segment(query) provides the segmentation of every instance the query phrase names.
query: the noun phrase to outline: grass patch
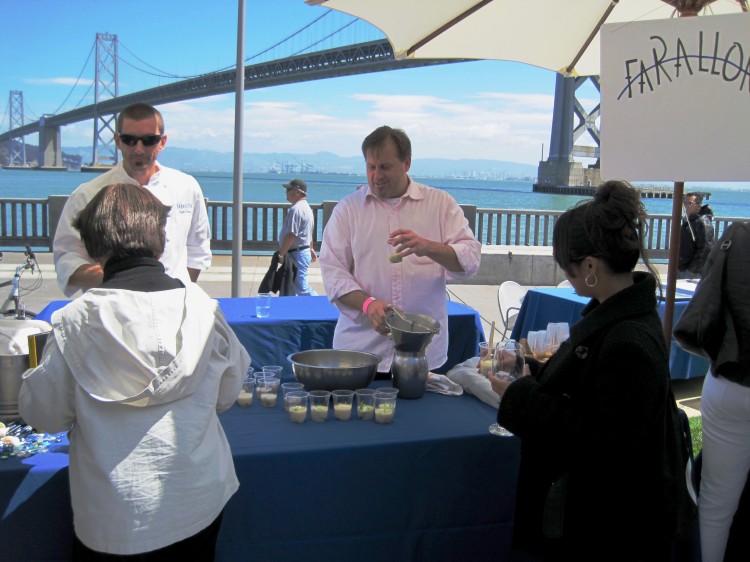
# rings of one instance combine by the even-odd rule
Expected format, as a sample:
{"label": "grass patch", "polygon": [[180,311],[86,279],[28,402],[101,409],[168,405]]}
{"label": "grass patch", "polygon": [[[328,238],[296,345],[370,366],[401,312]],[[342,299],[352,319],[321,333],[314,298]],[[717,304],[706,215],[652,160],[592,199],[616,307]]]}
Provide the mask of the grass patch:
{"label": "grass patch", "polygon": [[702,418],[703,417],[699,416],[689,418],[689,422],[692,440],[692,444],[694,456],[697,456],[700,451],[702,447]]}

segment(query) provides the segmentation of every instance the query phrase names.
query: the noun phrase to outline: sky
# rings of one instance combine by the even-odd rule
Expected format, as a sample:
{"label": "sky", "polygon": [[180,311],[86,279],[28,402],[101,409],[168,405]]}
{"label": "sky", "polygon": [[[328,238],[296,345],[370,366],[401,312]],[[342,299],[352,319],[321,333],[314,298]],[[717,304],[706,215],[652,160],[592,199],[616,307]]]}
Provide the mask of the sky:
{"label": "sky", "polygon": [[[414,158],[478,158],[536,164],[547,154],[550,138],[556,73],[515,62],[477,61],[305,82],[244,92],[244,152],[287,152],[309,154],[324,150],[343,156],[359,155],[362,138],[382,124],[403,128],[412,140]],[[158,79],[132,67],[137,66],[153,74],[188,76],[234,67],[237,48],[237,0],[0,0],[3,25],[0,42],[0,130],[8,130],[10,90],[23,91],[26,121],[35,121],[40,115],[71,110],[84,98],[93,101],[94,57],[92,51],[97,33],[117,34],[119,45],[121,94],[159,85]],[[169,146],[225,152],[233,151],[235,95],[227,94],[160,106],[165,119]],[[256,55],[303,28],[327,12],[326,8],[307,6],[303,0],[246,0],[245,57]],[[351,21],[351,17],[336,13],[327,16],[264,56],[274,58],[289,56]],[[91,146],[95,124],[90,121],[63,127],[62,142],[64,147]],[[380,31],[361,21],[338,35],[340,42],[349,44],[382,38]],[[599,101],[594,88],[579,90],[578,96],[588,110]],[[27,137],[27,143],[36,144],[36,135]]]}

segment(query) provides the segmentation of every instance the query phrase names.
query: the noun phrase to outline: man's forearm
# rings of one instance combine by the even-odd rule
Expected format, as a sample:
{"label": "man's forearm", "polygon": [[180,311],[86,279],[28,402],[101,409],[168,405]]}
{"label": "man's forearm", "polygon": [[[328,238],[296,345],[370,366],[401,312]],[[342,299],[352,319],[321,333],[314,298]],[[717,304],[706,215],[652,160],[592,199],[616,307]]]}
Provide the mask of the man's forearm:
{"label": "man's forearm", "polygon": [[288,233],[282,241],[281,246],[279,252],[279,256],[282,258],[287,254],[293,243],[296,237],[293,233]]}
{"label": "man's forearm", "polygon": [[454,272],[463,272],[464,270],[459,261],[456,252],[450,245],[437,242],[433,242],[430,247],[430,250],[427,256],[440,265],[449,271]]}
{"label": "man's forearm", "polygon": [[338,298],[339,302],[350,308],[360,311],[364,302],[370,295],[360,290],[356,290],[341,296]]}

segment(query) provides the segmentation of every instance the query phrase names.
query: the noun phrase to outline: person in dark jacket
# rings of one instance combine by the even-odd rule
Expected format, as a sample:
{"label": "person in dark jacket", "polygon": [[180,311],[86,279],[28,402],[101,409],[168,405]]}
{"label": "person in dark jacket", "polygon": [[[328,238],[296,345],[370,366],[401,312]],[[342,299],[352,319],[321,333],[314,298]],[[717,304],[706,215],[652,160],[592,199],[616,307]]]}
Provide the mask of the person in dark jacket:
{"label": "person in dark jacket", "polygon": [[[702,464],[699,499],[699,514],[702,558],[704,562],[747,560],[748,496],[747,489],[750,466],[750,294],[746,288],[750,275],[750,224],[737,225],[726,256],[724,278],[725,315],[734,332],[734,338],[725,333],[719,355],[712,361],[710,373],[704,379],[701,400],[703,438],[702,443]],[[719,248],[715,248],[708,260],[706,272],[712,269]],[[716,244],[726,242],[727,231]]]}
{"label": "person in dark jacket", "polygon": [[687,279],[700,278],[707,258],[713,245],[714,239],[713,212],[707,204],[703,205],[703,195],[699,193],[687,193],[684,197],[683,205],[685,210],[685,214],[681,226],[680,247],[678,265],[678,278]]}
{"label": "person in dark jacket", "polygon": [[662,461],[671,398],[668,354],[657,309],[655,272],[644,256],[648,272],[633,272],[642,254],[647,215],[637,192],[625,182],[610,181],[600,185],[593,200],[586,201],[565,212],[556,223],[553,236],[553,256],[578,294],[591,298],[580,321],[571,326],[570,337],[546,363],[528,360],[530,374],[511,382],[491,375],[492,388],[501,398],[497,422],[522,440],[514,529],[514,546],[543,560],[610,561],[664,560],[672,545],[662,537],[662,521],[675,519],[667,512]]}

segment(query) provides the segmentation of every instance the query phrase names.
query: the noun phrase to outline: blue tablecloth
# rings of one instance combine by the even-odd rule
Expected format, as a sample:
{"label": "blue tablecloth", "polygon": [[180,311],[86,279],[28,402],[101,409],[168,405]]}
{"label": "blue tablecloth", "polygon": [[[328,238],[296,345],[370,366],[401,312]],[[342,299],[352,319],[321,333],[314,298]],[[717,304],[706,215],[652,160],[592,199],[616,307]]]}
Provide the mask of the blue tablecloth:
{"label": "blue tablecloth", "polygon": [[[469,395],[450,397],[427,392],[421,400],[398,400],[395,421],[388,426],[355,419],[347,422],[336,421],[331,414],[325,423],[291,424],[280,403],[274,408],[262,408],[257,401],[249,408],[234,407],[220,417],[233,451],[241,488],[227,504],[217,547],[217,560],[329,561],[333,560],[382,561],[406,561],[505,560],[509,558],[519,451],[518,439],[492,436],[488,431],[497,411]],[[0,541],[3,560],[67,560],[72,543],[72,517],[68,489],[67,449],[64,444],[51,452],[24,459],[0,459]]]}
{"label": "blue tablecloth", "polygon": [[[566,322],[572,325],[581,319],[581,310],[589,302],[590,298],[577,295],[572,288],[547,288],[529,290],[524,299],[511,335],[515,339],[525,338],[529,331],[545,330],[549,322]],[[710,365],[707,359],[686,352],[677,346],[674,339],[671,344],[670,359],[670,370],[672,379],[685,379],[706,376]],[[675,303],[674,314],[675,323],[682,314],[690,298],[678,298]],[[665,302],[660,302],[658,312],[663,317]]]}
{"label": "blue tablecloth", "polygon": [[[291,366],[287,359],[289,354],[310,349],[324,349],[332,347],[333,335],[339,311],[323,296],[311,297],[275,297],[271,299],[271,309],[269,318],[258,318],[255,313],[255,298],[217,298],[226,319],[250,354],[254,368],[260,368],[264,365],[280,365],[284,367],[283,378],[292,379]],[[459,303],[447,301],[449,340],[448,359],[443,367],[433,370],[442,374],[457,364],[471,357],[478,356],[478,344],[485,339],[480,317],[476,310]],[[68,302],[63,300],[50,303],[36,318],[49,321],[53,312]]]}

